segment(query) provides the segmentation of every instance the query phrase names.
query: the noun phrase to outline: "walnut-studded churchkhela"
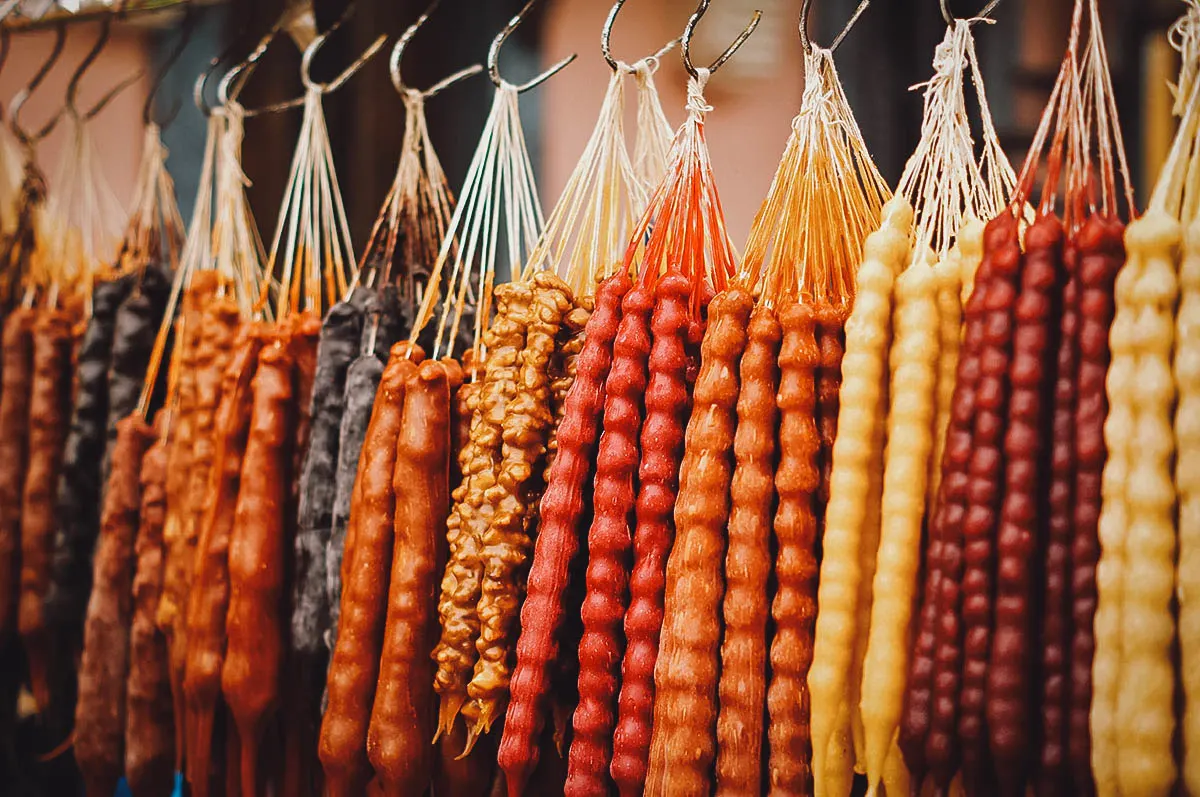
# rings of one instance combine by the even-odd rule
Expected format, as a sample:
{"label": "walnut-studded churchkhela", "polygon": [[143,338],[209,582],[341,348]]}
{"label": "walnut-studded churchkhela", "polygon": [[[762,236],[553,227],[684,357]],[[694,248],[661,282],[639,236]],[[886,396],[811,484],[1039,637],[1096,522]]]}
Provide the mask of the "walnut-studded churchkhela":
{"label": "walnut-studded churchkhela", "polygon": [[[20,528],[20,513],[27,446],[30,383],[32,379],[32,338],[33,310],[19,309],[9,314],[4,323],[2,352],[3,366],[0,376],[0,651],[16,641],[21,537]],[[4,690],[17,691],[18,667],[11,667],[0,675],[6,682]]]}

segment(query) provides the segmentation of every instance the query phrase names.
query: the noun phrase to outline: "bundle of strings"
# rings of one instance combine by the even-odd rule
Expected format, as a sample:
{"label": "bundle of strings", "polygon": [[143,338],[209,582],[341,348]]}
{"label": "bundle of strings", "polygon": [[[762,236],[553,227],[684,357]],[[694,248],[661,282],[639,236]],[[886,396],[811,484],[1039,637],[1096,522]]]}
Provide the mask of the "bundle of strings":
{"label": "bundle of strings", "polygon": [[[835,441],[842,441],[840,417],[856,415],[858,406],[841,398],[842,355],[851,333],[847,320],[856,301],[856,279],[869,234],[877,229],[889,190],[872,161],[839,80],[831,49],[816,47],[805,53],[805,90],[775,179],[752,228],[738,285],[759,297],[750,319],[738,403],[737,440],[752,440],[758,421],[751,409],[758,396],[775,395],[779,460],[773,493],[779,507],[774,517],[749,487],[756,472],[772,468],[769,448],[757,453],[741,444],[733,473],[730,551],[764,548],[759,524],[767,524],[780,553],[774,572],[780,589],[772,607],[777,629],[768,641],[772,676],[764,691],[769,712],[770,772],[776,788],[803,790],[814,775],[817,793],[837,794],[862,758],[850,744],[852,730],[862,728],[857,705],[860,656],[838,660],[842,681],[823,692],[814,686],[809,702],[809,669],[824,665],[814,642],[817,560],[824,532],[827,553],[839,553],[832,531],[842,520],[830,498]],[[767,612],[765,592],[731,572],[729,589],[761,596],[763,621]],[[737,656],[737,647],[727,641],[730,657]],[[807,738],[811,721],[812,749]]]}
{"label": "bundle of strings", "polygon": [[31,280],[47,288],[52,305],[60,291],[70,292],[80,288],[86,296],[90,289],[91,275],[111,256],[120,240],[126,219],[123,210],[103,172],[102,163],[85,119],[69,113],[67,117],[69,141],[49,182],[50,193],[31,268]]}
{"label": "bundle of strings", "polygon": [[161,140],[161,131],[157,124],[147,124],[143,140],[143,153],[135,186],[134,200],[120,255],[135,266],[156,260],[173,272],[179,263],[181,249],[185,239],[185,228],[176,201],[174,183],[166,168],[165,162],[168,153]]}
{"label": "bundle of strings", "polygon": [[854,295],[854,276],[861,259],[864,239],[878,225],[880,209],[890,193],[871,158],[839,80],[830,50],[816,47],[805,56],[805,87],[800,110],[792,122],[792,131],[767,197],[754,219],[739,278],[749,286],[760,287],[764,301],[783,302],[804,299],[849,307]]}
{"label": "bundle of strings", "polygon": [[267,261],[268,274],[281,265],[275,317],[281,319],[293,311],[313,312],[319,315],[326,302],[331,303],[347,293],[355,263],[347,220],[336,173],[321,99],[324,87],[312,86],[306,93],[301,131],[294,156],[274,238]]}
{"label": "bundle of strings", "polygon": [[[475,308],[473,353],[475,362],[482,362],[487,353],[482,339],[490,321],[494,288],[498,282],[507,282],[517,276],[537,242],[545,224],[519,114],[517,86],[505,82],[495,90],[494,100],[427,284],[445,286],[445,290],[425,292],[413,329],[420,330],[437,316],[434,349],[427,354],[433,358],[454,355],[460,325],[469,306]],[[504,242],[505,267],[497,269],[497,255],[501,237]]]}
{"label": "bundle of strings", "polygon": [[16,230],[23,175],[23,160],[16,141],[7,125],[1,125],[0,130],[0,234],[7,236],[12,235]]}
{"label": "bundle of strings", "polygon": [[[649,194],[662,178],[672,135],[652,78],[661,57],[675,45],[673,41],[656,53],[631,65],[618,61],[610,77],[595,128],[547,223],[546,230],[525,266],[525,277],[540,269],[555,270],[577,296],[592,295],[598,283],[617,269],[618,260],[624,253],[632,226],[643,213]],[[624,127],[626,79],[631,74],[637,82],[637,126],[633,159],[628,152]]]}
{"label": "bundle of strings", "polygon": [[428,292],[437,297],[440,293],[438,287],[429,288],[430,273],[450,224],[454,199],[448,187],[445,175],[429,135],[425,111],[426,94],[414,89],[406,89],[403,94],[405,121],[401,152],[396,174],[361,259],[359,278],[367,289],[397,283],[399,300],[406,319],[411,323]]}
{"label": "bundle of strings", "polygon": [[712,110],[702,93],[711,73],[707,69],[697,68],[695,77],[689,77],[685,121],[676,132],[668,154],[667,168],[630,238],[624,261],[624,269],[629,275],[648,274],[652,282],[669,268],[677,269],[693,286],[689,304],[696,332],[702,329],[702,310],[714,294],[723,290],[734,271],[738,256],[726,230],[723,210],[716,186],[704,130],[704,115]]}

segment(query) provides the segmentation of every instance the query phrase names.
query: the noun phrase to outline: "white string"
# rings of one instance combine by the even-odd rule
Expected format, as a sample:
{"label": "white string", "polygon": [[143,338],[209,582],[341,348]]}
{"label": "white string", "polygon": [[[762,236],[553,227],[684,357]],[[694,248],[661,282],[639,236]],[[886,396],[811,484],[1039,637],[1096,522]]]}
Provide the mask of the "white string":
{"label": "white string", "polygon": [[[941,260],[953,246],[958,231],[967,217],[991,219],[1007,204],[1015,187],[1016,178],[996,135],[979,70],[970,21],[959,19],[948,27],[942,41],[935,50],[933,78],[912,88],[925,88],[921,138],[907,164],[896,191],[905,196],[914,210],[913,258],[923,258],[929,249]],[[984,145],[980,157],[976,159],[964,89],[965,77],[969,73],[978,99]]]}
{"label": "white string", "polygon": [[[322,101],[324,87],[314,84],[306,90],[303,118],[265,271],[272,276],[279,270],[279,288],[276,295],[276,318],[282,319],[292,311],[322,313],[326,306],[346,294],[352,281],[355,261],[346,214],[336,173]],[[300,307],[290,308],[293,293],[299,294]]]}
{"label": "white string", "polygon": [[687,99],[686,108],[690,117],[701,117],[712,110],[712,106],[707,104],[703,95],[703,91],[712,74],[708,68],[700,67],[695,69],[696,75],[689,78],[687,86]]}
{"label": "white string", "polygon": [[[454,345],[469,297],[476,297],[475,336],[478,356],[483,356],[482,335],[488,324],[492,291],[497,279],[509,280],[519,273],[539,239],[544,223],[519,114],[517,87],[504,81],[496,90],[490,113],[473,157],[459,201],[448,226],[430,278],[430,286],[447,285],[445,295],[427,291],[413,331],[413,339],[433,317],[440,300],[433,357],[454,355]],[[505,240],[505,269],[498,268],[497,257],[501,233]],[[449,277],[442,281],[448,266]]]}

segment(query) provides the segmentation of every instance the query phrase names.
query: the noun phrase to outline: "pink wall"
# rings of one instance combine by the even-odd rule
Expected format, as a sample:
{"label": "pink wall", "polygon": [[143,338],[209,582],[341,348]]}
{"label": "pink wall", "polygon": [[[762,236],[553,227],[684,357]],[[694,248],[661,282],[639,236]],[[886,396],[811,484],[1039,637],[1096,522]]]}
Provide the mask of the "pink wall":
{"label": "pink wall", "polygon": [[[99,114],[89,128],[101,157],[102,171],[124,207],[131,199],[141,154],[143,128],[141,112],[149,81],[144,78],[122,93]],[[85,109],[127,76],[146,66],[147,54],[143,36],[136,28],[116,29],[92,68],[86,73],[80,86],[78,104]],[[49,75],[26,104],[21,114],[22,126],[28,130],[37,129],[64,105],[67,81],[98,35],[98,25],[70,25],[64,52]],[[4,105],[4,124],[9,123],[8,106],[13,96],[26,84],[50,52],[54,34],[48,31],[14,34],[9,56],[0,74],[0,100]],[[66,125],[60,124],[38,148],[38,161],[49,180],[54,175],[66,137]]]}
{"label": "pink wall", "polygon": [[[744,48],[711,81],[705,95],[714,109],[707,117],[706,132],[718,186],[732,239],[740,251],[745,242],[752,220],[769,187],[790,130],[790,121],[799,108],[803,82],[801,48],[793,21],[798,19],[801,0],[722,0],[699,25],[693,52],[696,63],[706,64],[729,43],[756,7],[765,10],[763,22]],[[541,193],[548,212],[577,162],[596,119],[610,70],[599,52],[599,34],[611,4],[594,0],[554,0],[547,12],[543,54],[547,64],[575,51],[579,60],[537,90],[542,92],[543,156],[539,177]],[[630,62],[659,49],[664,42],[680,34],[695,4],[692,0],[628,3],[621,12],[611,39],[614,56]],[[676,126],[684,119],[686,76],[677,49],[665,56],[656,80],[669,121]],[[628,97],[634,97],[632,82]]]}

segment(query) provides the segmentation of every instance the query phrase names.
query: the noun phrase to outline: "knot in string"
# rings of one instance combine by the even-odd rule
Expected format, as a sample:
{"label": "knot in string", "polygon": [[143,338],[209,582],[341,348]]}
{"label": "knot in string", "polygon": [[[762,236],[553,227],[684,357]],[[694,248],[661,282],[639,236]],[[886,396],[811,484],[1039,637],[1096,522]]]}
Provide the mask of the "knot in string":
{"label": "knot in string", "polygon": [[405,107],[406,113],[410,115],[416,112],[420,112],[423,108],[425,96],[420,90],[406,87],[403,92],[402,97]]}
{"label": "knot in string", "polygon": [[708,68],[697,67],[695,77],[690,78],[688,82],[686,108],[690,115],[699,117],[713,109],[706,103],[703,93],[704,88],[710,78],[711,72]]}

